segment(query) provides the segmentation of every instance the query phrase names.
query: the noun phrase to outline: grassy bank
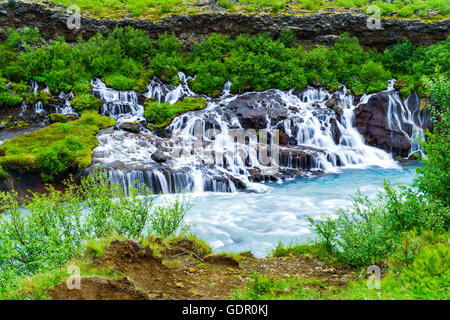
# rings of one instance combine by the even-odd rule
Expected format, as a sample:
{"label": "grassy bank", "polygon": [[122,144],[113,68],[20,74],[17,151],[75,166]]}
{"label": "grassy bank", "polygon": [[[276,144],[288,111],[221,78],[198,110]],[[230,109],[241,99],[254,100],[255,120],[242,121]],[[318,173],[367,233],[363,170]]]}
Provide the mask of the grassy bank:
{"label": "grassy bank", "polygon": [[66,173],[71,170],[81,170],[86,168],[92,163],[92,149],[98,145],[96,135],[99,130],[115,124],[115,120],[108,117],[100,116],[97,112],[87,111],[82,114],[80,119],[65,123],[55,123],[29,134],[19,135],[1,145],[0,150],[0,163],[3,168],[9,168],[40,173],[44,180],[52,180],[56,177]]}

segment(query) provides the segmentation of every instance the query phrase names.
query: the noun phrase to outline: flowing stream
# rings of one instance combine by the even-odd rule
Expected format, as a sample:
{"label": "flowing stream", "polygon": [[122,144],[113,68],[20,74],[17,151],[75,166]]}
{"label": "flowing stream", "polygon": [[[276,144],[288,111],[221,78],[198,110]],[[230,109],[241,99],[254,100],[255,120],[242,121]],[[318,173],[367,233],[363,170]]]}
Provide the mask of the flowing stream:
{"label": "flowing stream", "polygon": [[362,170],[348,169],[339,174],[332,174],[319,177],[303,178],[281,184],[271,183],[269,192],[263,194],[251,193],[194,193],[191,197],[192,208],[189,212],[186,221],[193,226],[192,230],[198,237],[207,241],[215,251],[236,252],[250,251],[256,256],[264,256],[281,241],[285,244],[298,240],[305,240],[315,237],[308,226],[307,215],[317,220],[324,216],[332,215],[337,208],[343,208],[351,204],[352,200],[351,195],[355,193],[358,188],[373,199],[378,191],[382,189],[383,179],[389,178],[394,185],[400,183],[409,186],[415,175],[415,168],[390,169],[372,168]]}

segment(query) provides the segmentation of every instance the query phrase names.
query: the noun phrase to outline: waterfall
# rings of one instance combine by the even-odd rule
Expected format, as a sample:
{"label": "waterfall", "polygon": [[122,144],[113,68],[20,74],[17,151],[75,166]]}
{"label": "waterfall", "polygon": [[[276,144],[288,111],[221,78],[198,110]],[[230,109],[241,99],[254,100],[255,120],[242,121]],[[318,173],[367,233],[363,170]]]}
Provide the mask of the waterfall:
{"label": "waterfall", "polygon": [[[300,176],[308,176],[339,171],[346,168],[366,168],[372,166],[387,168],[399,168],[391,154],[381,149],[367,145],[356,127],[354,110],[359,104],[366,103],[372,95],[363,95],[357,105],[344,86],[336,93],[309,87],[301,92],[294,90],[284,91],[273,89],[261,92],[249,92],[238,95],[230,93],[231,82],[227,81],[219,98],[206,97],[208,106],[201,110],[178,115],[160,136],[142,126],[138,132],[130,132],[118,129],[104,129],[98,135],[99,145],[94,151],[92,168],[98,167],[109,172],[111,180],[122,185],[126,191],[130,185],[146,185],[155,193],[171,193],[186,190],[190,192],[232,192],[243,189],[262,193],[270,187],[264,181],[281,181]],[[144,122],[144,107],[139,102],[138,95],[133,91],[120,91],[109,88],[99,79],[93,79],[93,92],[102,102],[102,114],[111,116],[120,122],[132,121]],[[420,111],[408,109],[412,101],[403,102],[397,92],[390,94],[388,124],[402,129],[409,140],[413,140],[422,132],[420,126],[426,120]],[[176,86],[165,84],[156,78],[152,79],[144,96],[162,102],[174,103],[188,96],[200,96],[190,89],[188,83],[190,78],[179,72],[180,83]],[[235,130],[252,128],[252,125],[265,130],[267,135],[246,136],[245,141],[237,140]],[[248,147],[257,142],[268,147],[262,153]],[[165,160],[157,161],[152,156],[157,152],[165,156]],[[326,106],[331,97],[337,101],[337,107]],[[272,160],[269,166],[264,155],[266,150]],[[417,144],[412,143],[411,153],[419,150]],[[279,141],[279,149],[275,148]]]}
{"label": "waterfall", "polygon": [[74,94],[71,92],[67,93],[67,94],[63,91],[62,90],[58,96],[58,102],[55,107],[55,112],[60,114],[67,115],[72,115],[77,114],[75,110],[71,107],[70,101],[74,98]]}

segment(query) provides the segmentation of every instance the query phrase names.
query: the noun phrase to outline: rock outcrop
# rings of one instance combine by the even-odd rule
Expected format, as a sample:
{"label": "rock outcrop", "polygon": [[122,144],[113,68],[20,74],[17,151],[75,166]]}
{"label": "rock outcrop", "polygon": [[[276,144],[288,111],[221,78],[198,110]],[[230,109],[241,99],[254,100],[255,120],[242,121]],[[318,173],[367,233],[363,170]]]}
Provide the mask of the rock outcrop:
{"label": "rock outcrop", "polygon": [[410,96],[405,103],[407,108],[402,110],[409,110],[409,114],[403,112],[399,105],[404,102],[399,97],[399,93],[395,91],[386,91],[371,96],[366,103],[361,104],[354,110],[355,114],[356,124],[359,131],[363,136],[367,144],[381,148],[394,155],[404,157],[408,156],[411,148],[411,139],[414,124],[423,129],[430,128],[429,114],[420,110],[420,101],[415,93]]}
{"label": "rock outcrop", "polygon": [[242,33],[254,34],[264,32],[276,37],[283,28],[290,28],[295,34],[297,41],[311,41],[315,43],[330,44],[334,42],[341,33],[347,32],[359,38],[360,43],[364,46],[383,49],[401,39],[406,38],[419,45],[429,44],[446,39],[449,34],[449,19],[434,23],[427,23],[419,20],[395,19],[383,19],[380,29],[370,29],[367,25],[367,16],[358,10],[344,13],[329,11],[325,10],[315,14],[285,13],[274,14],[262,13],[254,14],[248,13],[230,14],[213,7],[207,13],[182,15],[168,15],[157,21],[125,18],[120,20],[94,18],[82,13],[80,30],[68,30],[66,23],[71,14],[64,9],[51,3],[45,5],[33,2],[26,2],[14,0],[0,2],[0,24],[3,28],[12,27],[36,27],[40,29],[43,36],[47,38],[54,38],[58,36],[64,36],[67,41],[75,41],[78,36],[89,37],[98,32],[109,32],[117,26],[123,26],[127,25],[147,31],[150,37],[156,38],[160,34],[166,31],[173,32],[179,37],[183,39],[197,38],[214,32],[226,34],[234,37]]}

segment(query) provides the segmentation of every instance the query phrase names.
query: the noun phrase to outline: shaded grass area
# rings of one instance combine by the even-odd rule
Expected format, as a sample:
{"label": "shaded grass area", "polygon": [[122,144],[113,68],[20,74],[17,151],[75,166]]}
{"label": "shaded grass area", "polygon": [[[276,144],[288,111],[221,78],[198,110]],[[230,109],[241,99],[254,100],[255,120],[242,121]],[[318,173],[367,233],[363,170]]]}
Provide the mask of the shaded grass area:
{"label": "shaded grass area", "polygon": [[29,134],[20,135],[4,143],[0,148],[0,164],[5,168],[10,168],[23,170],[33,172],[39,172],[45,180],[51,180],[57,176],[66,172],[72,169],[83,169],[89,166],[92,160],[92,149],[96,147],[98,143],[96,135],[99,130],[115,124],[115,120],[109,117],[101,116],[95,112],[88,111],[83,113],[80,119],[65,123],[55,123]]}
{"label": "shaded grass area", "polygon": [[167,126],[171,123],[173,119],[179,115],[189,111],[199,110],[205,108],[207,103],[205,98],[194,98],[186,97],[181,101],[171,104],[167,102],[163,103],[159,103],[158,101],[149,101],[145,103],[145,117],[150,121],[149,128],[163,128]]}

